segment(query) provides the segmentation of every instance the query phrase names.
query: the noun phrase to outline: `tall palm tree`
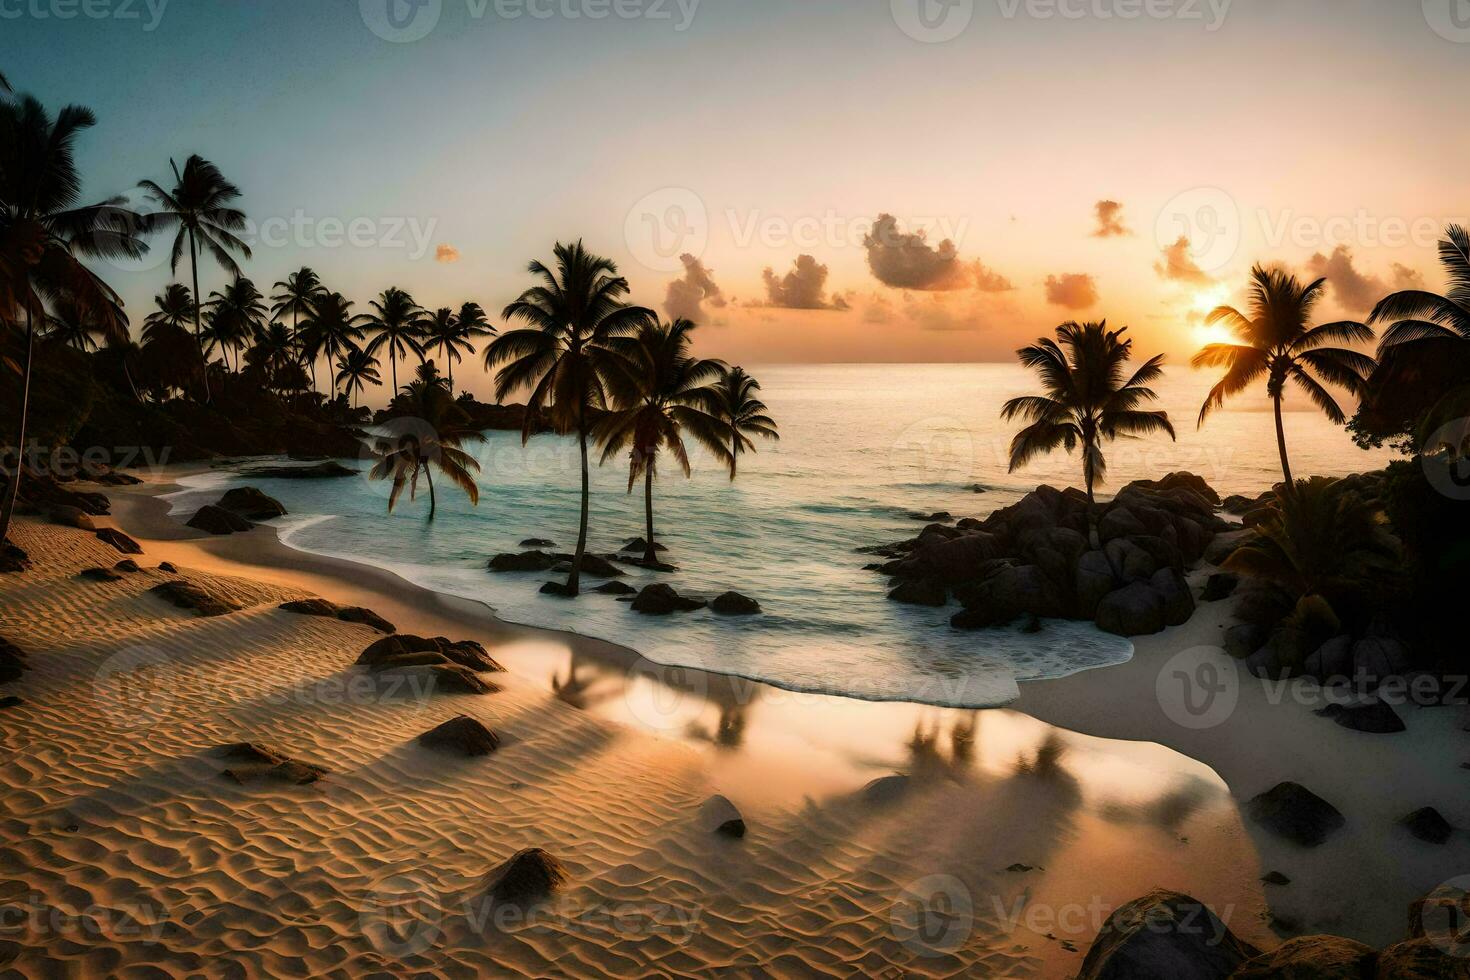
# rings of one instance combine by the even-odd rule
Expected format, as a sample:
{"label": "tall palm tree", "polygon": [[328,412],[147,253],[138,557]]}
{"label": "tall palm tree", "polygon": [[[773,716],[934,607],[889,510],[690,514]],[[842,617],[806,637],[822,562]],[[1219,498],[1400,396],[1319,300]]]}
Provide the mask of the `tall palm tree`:
{"label": "tall palm tree", "polygon": [[424,311],[407,292],[396,287],[390,287],[382,292],[378,298],[370,302],[372,313],[364,315],[363,324],[374,336],[365,350],[373,355],[386,346],[391,367],[394,393],[399,390],[396,381],[396,363],[399,357],[405,357],[411,352],[423,359],[424,349],[419,339],[423,331]]}
{"label": "tall palm tree", "polygon": [[[139,185],[155,203],[157,209],[150,217],[154,226],[161,229],[177,228],[171,252],[171,270],[176,272],[186,244],[189,254],[194,296],[200,296],[198,262],[200,251],[207,251],[227,273],[238,279],[241,271],[231,252],[237,252],[247,259],[251,257],[250,248],[235,233],[245,230],[245,215],[230,204],[241,196],[240,190],[225,178],[215,165],[195,154],[188,157],[182,170],[170,159],[175,182],[170,191],[151,180],[143,180]],[[203,344],[200,310],[195,308],[195,338]],[[208,390],[206,371],[206,399]]]}
{"label": "tall palm tree", "polygon": [[736,477],[739,455],[754,450],[756,443],[749,437],[754,435],[770,440],[779,440],[776,423],[768,415],[768,408],[756,395],[761,389],[759,382],[747,374],[743,368],[736,366],[725,371],[716,386],[718,400],[717,412],[725,427],[725,438],[729,443],[728,459],[730,478],[732,482]]}
{"label": "tall palm tree", "polygon": [[487,336],[494,336],[496,331],[488,322],[483,310],[476,302],[463,303],[457,312],[444,308],[437,310],[424,321],[424,350],[438,350],[444,357],[448,366],[448,386],[451,394],[454,390],[453,366],[465,356],[474,352],[476,339]]}
{"label": "tall palm tree", "polygon": [[380,361],[366,350],[353,346],[337,359],[338,372],[335,384],[344,386],[343,390],[352,400],[353,408],[357,407],[357,396],[363,393],[368,383],[378,386],[382,383],[378,369]]}
{"label": "tall palm tree", "polygon": [[1230,306],[1219,306],[1206,317],[1209,324],[1226,323],[1239,342],[1209,344],[1192,357],[1192,367],[1226,367],[1225,375],[1210,391],[1199,413],[1198,426],[1227,400],[1264,376],[1273,405],[1279,454],[1286,491],[1294,489],[1285,438],[1281,404],[1288,379],[1297,384],[1332,422],[1342,425],[1346,420],[1342,409],[1317,377],[1359,396],[1376,364],[1371,357],[1346,348],[1321,346],[1326,343],[1364,343],[1373,341],[1374,331],[1366,325],[1351,321],[1340,321],[1309,327],[1313,309],[1321,298],[1326,280],[1320,278],[1305,285],[1293,274],[1256,265],[1252,271],[1248,315]]}
{"label": "tall palm tree", "polygon": [[[312,304],[327,292],[318,275],[310,267],[303,267],[273,285],[275,292],[271,298],[273,304],[271,310],[273,319],[279,319],[289,314],[291,318],[291,338],[294,344],[298,339],[300,318],[302,314],[310,315]],[[307,363],[315,388],[315,356]]]}
{"label": "tall palm tree", "polygon": [[265,298],[249,278],[238,277],[222,291],[213,291],[207,304],[213,343],[219,344],[229,367],[228,351],[236,351],[235,371],[239,371],[239,352],[249,345],[267,321],[267,310],[264,303]]}
{"label": "tall palm tree", "polygon": [[[26,441],[30,390],[36,335],[44,323],[45,304],[66,295],[81,305],[99,324],[104,334],[125,333],[126,324],[116,319],[122,304],[114,291],[80,261],[83,257],[136,258],[146,253],[147,245],[138,236],[147,230],[146,220],[119,206],[116,200],[78,207],[82,180],[74,162],[74,146],[79,133],[95,124],[95,116],[86,108],[68,104],[53,119],[35,98],[23,96],[16,100],[0,100],[0,330],[20,330],[20,316],[25,315],[25,339],[18,408],[17,461]],[[6,540],[22,477],[22,468],[17,464],[0,507],[0,543]]]}
{"label": "tall palm tree", "polygon": [[1132,341],[1123,337],[1128,328],[1109,330],[1105,321],[1081,323],[1072,320],[1055,328],[1056,340],[1044,337],[1016,352],[1022,364],[1038,373],[1045,394],[1012,398],[1003,405],[1002,418],[1008,421],[1018,416],[1030,423],[1016,434],[1011,444],[1009,470],[1013,472],[1035,458],[1062,447],[1069,453],[1081,445],[1084,483],[1089,500],[1095,499],[1095,485],[1106,479],[1106,462],[1101,445],[1117,438],[1164,432],[1173,440],[1176,434],[1165,411],[1148,411],[1139,407],[1156,399],[1156,393],[1147,386],[1162,375],[1163,354],[1152,357],[1128,377],[1123,373],[1132,357]]}
{"label": "tall palm tree", "polygon": [[[351,313],[352,303],[339,293],[330,292],[316,298],[307,309],[307,315],[300,323],[299,341],[304,357],[313,362],[320,356],[325,356],[329,366],[336,363],[347,350],[355,348],[365,335],[362,325],[364,316]],[[333,395],[337,390],[337,383],[333,379]]]}
{"label": "tall palm tree", "polygon": [[720,361],[694,358],[689,351],[695,324],[683,318],[668,324],[646,321],[635,336],[613,338],[608,345],[617,356],[607,370],[607,387],[618,407],[594,424],[593,435],[603,447],[603,464],[625,450],[629,455],[629,493],[640,476],[644,478],[646,530],[644,562],[656,563],[652,492],[660,451],[667,448],[687,476],[692,472],[684,437],[687,433],[728,466],[732,455],[725,442],[726,428],[717,414],[719,401],[716,385],[726,366]]}
{"label": "tall palm tree", "polygon": [[155,297],[155,309],[145,317],[142,333],[143,343],[140,353],[146,387],[156,391],[166,391],[173,388],[184,390],[204,371],[203,355],[199,346],[190,331],[195,312],[193,299],[187,287],[174,282],[165,288],[164,293]]}
{"label": "tall palm tree", "polygon": [[581,563],[586,550],[590,496],[588,445],[592,411],[607,407],[604,374],[610,358],[608,345],[614,338],[631,335],[654,312],[625,303],[629,286],[612,261],[589,253],[580,241],[569,245],[556,243],[554,269],[534,260],[527,270],[542,281],[504,309],[504,317],[528,325],[502,334],[487,348],[484,359],[487,369],[503,364],[495,378],[497,402],[521,388],[530,388],[522,441],[528,441],[536,416],[547,411],[558,434],[576,434],[581,458],[581,508],[576,550],[564,592],[569,598],[579,595]]}
{"label": "tall palm tree", "polygon": [[374,440],[373,451],[377,459],[370,473],[372,479],[391,478],[393,482],[387,510],[392,513],[404,487],[408,486],[411,500],[415,498],[420,474],[426,479],[430,498],[429,522],[434,521],[437,509],[433,473],[436,468],[454,485],[463,490],[473,505],[478,503],[479,489],[472,473],[480,470],[479,462],[462,448],[465,441],[484,442],[484,435],[472,426],[466,412],[456,404],[443,384],[421,377],[404,387],[395,403],[402,405],[409,418],[390,421],[387,425],[388,433]]}

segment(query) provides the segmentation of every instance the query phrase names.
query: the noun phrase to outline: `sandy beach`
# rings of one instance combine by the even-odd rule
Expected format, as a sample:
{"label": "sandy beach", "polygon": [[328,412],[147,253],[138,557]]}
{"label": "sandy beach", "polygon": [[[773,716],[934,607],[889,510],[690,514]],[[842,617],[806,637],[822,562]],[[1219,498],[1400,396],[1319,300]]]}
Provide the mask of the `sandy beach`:
{"label": "sandy beach", "polygon": [[[36,567],[0,580],[0,634],[28,654],[29,672],[3,690],[23,700],[0,711],[6,751],[0,770],[0,892],[5,910],[0,968],[24,976],[403,974],[555,976],[808,975],[1071,977],[1104,919],[1116,907],[1158,886],[1202,898],[1244,940],[1269,949],[1286,936],[1327,931],[1379,945],[1402,939],[1406,905],[1470,863],[1465,834],[1440,847],[1413,840],[1396,819],[1431,804],[1459,826],[1470,826],[1461,761],[1438,746],[1466,743],[1464,707],[1401,710],[1407,733],[1365,736],[1315,716],[1308,696],[1271,705],[1272,689],[1240,681],[1234,707],[1209,728],[1181,725],[1158,677],[1180,652],[1217,644],[1230,603],[1204,604],[1187,625],[1138,641],[1131,663],[1028,685],[1011,708],[977,712],[818,697],[651,663],[603,641],[502,624],[483,605],[436,596],[381,570],[287,550],[269,527],[213,539],[172,522],[153,485],[109,492],[115,525],[141,543],[140,570],[106,582],[77,576],[125,557],[88,532],[23,519],[14,532]],[[405,633],[480,641],[504,667],[497,694],[466,695],[384,683],[353,663],[380,634],[368,626],[282,611],[280,603],[310,596],[371,608]],[[1272,838],[1240,813],[1242,802],[1288,778],[1306,784],[1347,816],[1346,831],[1310,852]],[[566,865],[569,881],[552,900],[529,910],[489,900],[487,883],[514,853],[542,847]],[[250,741],[327,770],[311,785],[226,778],[219,747]],[[420,746],[415,737],[461,714],[480,719],[503,740],[494,755],[465,760]],[[203,618],[148,591],[180,577],[241,608]],[[743,840],[713,833],[725,796],[747,824]],[[1291,885],[1263,886],[1267,871],[1284,872]]]}

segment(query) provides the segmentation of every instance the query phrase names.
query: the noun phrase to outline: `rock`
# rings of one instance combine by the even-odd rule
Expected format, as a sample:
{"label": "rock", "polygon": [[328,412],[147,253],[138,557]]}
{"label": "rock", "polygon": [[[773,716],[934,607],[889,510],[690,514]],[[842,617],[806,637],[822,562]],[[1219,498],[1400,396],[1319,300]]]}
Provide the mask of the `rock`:
{"label": "rock", "polygon": [[1252,818],[1277,835],[1305,847],[1317,847],[1347,822],[1337,809],[1299,784],[1291,782],[1283,782],[1248,802],[1246,810]]}
{"label": "rock", "polygon": [[111,569],[96,567],[93,567],[82,570],[77,577],[99,582],[108,582],[121,580],[123,575]]}
{"label": "rock", "polygon": [[1190,896],[1158,889],[1117,909],[1110,915],[1085,957],[1076,980],[1224,980],[1245,962],[1260,954],[1259,950],[1236,937],[1208,907]]}
{"label": "rock", "polygon": [[1210,565],[1219,566],[1223,564],[1229,556],[1243,544],[1255,538],[1256,532],[1248,528],[1235,531],[1220,533],[1216,534],[1204,553],[1203,560]]}
{"label": "rock", "polygon": [[901,566],[903,576],[913,578],[933,578],[945,584],[952,584],[973,579],[984,562],[1001,556],[1001,548],[998,539],[983,530],[963,534],[947,539],[935,539],[921,545]]}
{"label": "rock", "polygon": [[[500,686],[484,679],[475,671],[457,664],[432,663],[398,666],[384,666],[374,674],[382,680],[402,679],[409,682],[410,693],[420,696],[438,693],[448,694],[489,695],[501,692]],[[413,658],[418,655],[410,654],[405,658]]]}
{"label": "rock", "polygon": [[22,674],[27,670],[26,655],[21,649],[0,636],[0,683],[9,683],[21,679]]}
{"label": "rock", "polygon": [[[644,553],[647,549],[647,543],[645,539],[641,537],[637,537],[628,541],[623,547],[621,551],[629,553]],[[654,548],[655,552],[668,552],[667,547],[656,542]]]}
{"label": "rock", "polygon": [[1424,807],[1409,814],[1399,820],[1399,825],[1407,829],[1413,836],[1422,841],[1435,844],[1444,844],[1455,830],[1434,807]]}
{"label": "rock", "polygon": [[1228,496],[1221,502],[1222,509],[1230,513],[1241,514],[1250,509],[1256,504],[1256,499],[1237,494]]}
{"label": "rock", "polygon": [[626,573],[606,559],[586,552],[583,556],[581,563],[581,574],[595,578],[616,578],[623,577]]}
{"label": "rock", "polygon": [[0,697],[0,710],[6,710],[24,704],[24,699],[18,696],[12,695]]}
{"label": "rock", "polygon": [[1115,504],[1106,511],[1098,523],[1099,538],[1105,543],[1115,539],[1147,534],[1149,529],[1129,507]]}
{"label": "rock", "polygon": [[291,601],[281,604],[279,609],[297,614],[331,618],[337,618],[338,608],[333,602],[319,598],[310,598],[310,599]]}
{"label": "rock", "polygon": [[262,779],[270,779],[298,785],[305,785],[316,782],[329,773],[325,767],[293,759],[280,752],[257,743],[244,742],[219,747],[215,753],[218,757],[238,764],[221,771],[221,776],[241,784]]}
{"label": "rock", "polygon": [[114,571],[125,573],[136,573],[141,571],[140,567],[137,562],[131,559],[125,559],[116,563],[113,567]]}
{"label": "rock", "polygon": [[1162,601],[1165,626],[1178,626],[1186,623],[1193,614],[1195,607],[1193,595],[1187,582],[1182,573],[1172,568],[1162,568],[1157,571],[1150,580],[1150,588],[1158,594]]}
{"label": "rock", "polygon": [[1278,871],[1271,871],[1261,878],[1262,883],[1278,886],[1283,886],[1288,885],[1292,882],[1290,878]]}
{"label": "rock", "polygon": [[761,613],[761,607],[757,601],[739,593],[731,591],[717,596],[712,602],[710,607],[713,612],[721,615],[740,616],[755,615]]}
{"label": "rock", "polygon": [[1356,704],[1348,705],[1333,703],[1315,713],[1320,716],[1332,719],[1339,725],[1354,731],[1376,734],[1390,734],[1406,731],[1406,726],[1391,705],[1376,700],[1372,700]]}
{"label": "rock", "polygon": [[1241,522],[1244,528],[1253,529],[1261,526],[1275,519],[1278,514],[1276,507],[1269,505],[1253,507],[1243,514]]}
{"label": "rock", "polygon": [[1409,670],[1411,666],[1408,648],[1398,637],[1384,634],[1374,635],[1370,634],[1357,642],[1353,648],[1353,672],[1355,676],[1366,678],[1373,686],[1388,678],[1400,676]]}
{"label": "rock", "polygon": [[288,756],[258,743],[243,742],[224,745],[215,750],[215,754],[222,759],[241,763],[272,766],[288,760]]}
{"label": "rock", "polygon": [[29,570],[31,565],[28,555],[24,550],[6,540],[5,542],[0,542],[0,573],[7,574],[17,574]]}
{"label": "rock", "polygon": [[1237,659],[1245,659],[1261,648],[1269,638],[1269,631],[1264,627],[1255,623],[1242,623],[1231,626],[1225,631],[1224,644],[1227,653]]}
{"label": "rock", "polygon": [[675,612],[696,610],[706,607],[705,601],[681,596],[671,587],[658,582],[644,587],[633,601],[632,606],[634,611],[647,615],[667,615]]}
{"label": "rock", "polygon": [[1105,596],[1099,604],[1095,620],[1097,626],[1106,632],[1125,637],[1156,634],[1165,628],[1165,610],[1163,597],[1145,582],[1134,582]]}
{"label": "rock", "polygon": [[700,820],[702,826],[709,832],[739,840],[745,836],[747,828],[742,816],[738,810],[726,797],[718,795],[706,801],[701,809]]}
{"label": "rock", "polygon": [[201,617],[214,617],[238,611],[243,607],[222,596],[214,595],[198,584],[185,580],[173,580],[153,587],[150,591],[177,607],[194,611]]}
{"label": "rock", "polygon": [[1304,660],[1302,669],[1303,673],[1324,682],[1332,678],[1346,678],[1351,676],[1353,664],[1353,641],[1350,635],[1342,634],[1326,641]]}
{"label": "rock", "polygon": [[356,664],[385,669],[392,666],[412,666],[402,658],[414,656],[427,656],[438,659],[427,659],[421,662],[427,664],[448,662],[479,672],[503,672],[504,668],[493,659],[478,642],[470,641],[453,642],[444,637],[426,638],[408,634],[393,634],[376,641],[368,646],[357,660]]}
{"label": "rock", "polygon": [[565,883],[568,876],[559,861],[543,849],[533,848],[520,851],[493,874],[488,889],[489,895],[496,901],[518,904],[532,903],[548,897]]}
{"label": "rock", "polygon": [[1158,570],[1159,564],[1155,558],[1131,539],[1115,538],[1107,542],[1103,549],[1112,569],[1115,578],[1123,582],[1129,582],[1147,580]]}
{"label": "rock", "polygon": [[967,609],[952,619],[952,625],[958,628],[979,628],[1005,624],[1024,614],[1031,614],[1040,617],[1059,617],[1068,614],[1067,604],[1056,587],[1037,566],[1000,563],[991,573],[975,587],[956,592]]}
{"label": "rock", "polygon": [[140,555],[144,553],[142,549],[135,540],[117,529],[111,528],[100,528],[95,531],[96,537],[110,545],[123,554],[132,555]]}
{"label": "rock", "polygon": [[1239,577],[1233,573],[1227,572],[1222,572],[1210,575],[1201,596],[1201,600],[1207,602],[1217,602],[1229,597],[1234,593],[1239,584]]}
{"label": "rock", "polygon": [[954,521],[953,516],[947,512],[937,512],[927,515],[920,513],[915,513],[910,515],[913,519],[930,523],[949,523]]}
{"label": "rock", "polygon": [[523,548],[540,549],[555,547],[554,542],[548,539],[538,538],[530,538],[520,542],[519,546]]}
{"label": "rock", "polygon": [[947,604],[948,598],[947,590],[943,584],[933,579],[912,579],[901,582],[887,597],[892,601],[905,604],[932,607],[942,607]]}
{"label": "rock", "polygon": [[176,574],[178,570],[176,566],[172,563],[167,561],[159,563],[158,570],[169,574]]}
{"label": "rock", "polygon": [[619,581],[610,581],[599,586],[592,591],[604,594],[620,596],[637,594],[637,589],[633,586],[625,582]]}
{"label": "rock", "polygon": [[489,560],[488,567],[491,572],[543,572],[548,571],[558,562],[553,555],[540,551],[530,551],[519,554],[500,554]]}
{"label": "rock", "polygon": [[251,530],[255,525],[236,514],[214,505],[207,505],[200,508],[187,523],[187,526],[215,535],[224,535]]}
{"label": "rock", "polygon": [[342,621],[367,625],[381,632],[391,634],[397,631],[394,625],[372,611],[362,607],[340,607],[330,601],[319,598],[291,601],[281,604],[279,609],[296,614],[338,619]]}
{"label": "rock", "polygon": [[239,487],[228,490],[216,504],[219,508],[232,512],[254,521],[262,521],[286,515],[287,511],[279,501],[267,495],[255,487]]}
{"label": "rock", "polygon": [[908,793],[910,785],[910,776],[903,774],[893,774],[872,780],[863,787],[861,794],[865,802],[874,805],[883,805],[895,802]]}
{"label": "rock", "polygon": [[327,461],[311,466],[284,466],[266,467],[250,470],[250,476],[266,479],[326,479],[358,475],[358,471],[347,467],[335,461]]}
{"label": "rock", "polygon": [[499,748],[500,740],[496,734],[476,719],[461,715],[417,737],[418,742],[428,748],[470,757],[488,756]]}
{"label": "rock", "polygon": [[563,582],[548,582],[543,584],[539,590],[541,594],[549,595],[564,598],[576,598],[577,594],[573,592],[568,584]]}
{"label": "rock", "polygon": [[71,527],[89,531],[95,531],[96,527],[90,516],[79,508],[72,506],[62,505],[51,508],[49,516],[52,523],[58,525]]}
{"label": "rock", "polygon": [[1291,939],[1272,952],[1260,954],[1243,964],[1230,976],[1230,980],[1361,980],[1370,975],[1375,950],[1363,943],[1341,937],[1318,935]]}
{"label": "rock", "polygon": [[1375,965],[1374,980],[1470,980],[1470,958],[1463,954],[1468,951],[1463,942],[1455,948],[1459,955],[1447,951],[1442,945],[1450,941],[1445,937],[1413,939],[1387,948],[1378,953]]}
{"label": "rock", "polygon": [[1079,617],[1090,619],[1095,618],[1098,606],[1103,598],[1115,589],[1119,582],[1107,557],[1102,551],[1088,551],[1078,558],[1075,575],[1076,612]]}

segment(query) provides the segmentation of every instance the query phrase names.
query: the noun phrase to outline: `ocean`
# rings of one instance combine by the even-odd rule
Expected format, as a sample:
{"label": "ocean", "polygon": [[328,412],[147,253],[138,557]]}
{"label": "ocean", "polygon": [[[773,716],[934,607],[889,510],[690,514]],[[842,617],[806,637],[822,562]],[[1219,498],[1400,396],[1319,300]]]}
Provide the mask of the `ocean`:
{"label": "ocean", "polygon": [[[1081,485],[1079,460],[1060,453],[1014,474],[1007,473],[1008,443],[1017,425],[999,419],[1004,400],[1035,390],[1034,377],[1012,363],[948,365],[781,365],[752,368],[783,437],[742,458],[737,481],[692,446],[693,477],[686,479],[671,458],[662,458],[655,493],[656,533],[678,571],[664,575],[628,568],[630,585],[666,580],[680,592],[710,598],[730,589],[756,598],[765,612],[758,617],[726,618],[705,610],[663,618],[640,616],[614,597],[588,592],[574,602],[538,594],[550,574],[491,574],[485,564],[497,553],[521,551],[520,540],[545,537],[570,552],[576,539],[580,471],[574,440],[546,434],[523,446],[518,433],[488,432],[485,444],[466,446],[481,463],[479,506],[438,480],[438,515],[430,525],[425,493],[387,513],[388,484],[367,479],[367,461],[353,461],[361,476],[327,480],[265,480],[249,474],[255,462],[230,464],[186,478],[171,504],[181,520],[231,486],[253,485],[281,501],[290,513],[277,521],[283,542],[293,548],[388,568],[426,588],[486,603],[504,620],[595,636],[632,648],[652,661],[737,675],[800,691],[961,707],[997,707],[1015,698],[1018,681],[1064,675],[1129,659],[1133,645],[1084,623],[1047,621],[1039,634],[1006,629],[962,633],[947,626],[956,606],[940,610],[899,605],[886,599],[886,578],[862,568],[875,559],[855,549],[914,536],[933,512],[980,517],[1014,502],[1038,484]],[[1195,417],[1214,376],[1176,369],[1155,387],[1180,436],[1118,441],[1107,447],[1108,480],[1098,491],[1103,498],[1132,480],[1186,469],[1202,476],[1222,494],[1259,492],[1280,478],[1273,421],[1263,397],[1215,414],[1199,431]],[[1341,428],[1306,406],[1287,414],[1286,427],[1294,474],[1343,475],[1383,466],[1392,454],[1359,450]],[[626,459],[593,469],[590,549],[610,553],[644,532],[642,482],[628,494]]]}

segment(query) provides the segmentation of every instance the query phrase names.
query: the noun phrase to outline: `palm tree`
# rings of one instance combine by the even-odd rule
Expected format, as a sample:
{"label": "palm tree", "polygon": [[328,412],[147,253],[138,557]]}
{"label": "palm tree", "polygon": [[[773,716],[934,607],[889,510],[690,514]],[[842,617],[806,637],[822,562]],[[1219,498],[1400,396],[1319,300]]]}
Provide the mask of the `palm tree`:
{"label": "palm tree", "polygon": [[496,331],[488,322],[482,308],[477,303],[467,302],[462,305],[457,313],[447,308],[438,309],[424,323],[424,347],[425,351],[437,349],[445,358],[448,368],[448,388],[453,393],[453,366],[465,355],[474,352],[476,338],[495,335]]}
{"label": "palm tree", "polygon": [[1123,337],[1128,328],[1109,330],[1105,321],[1081,323],[1072,320],[1055,328],[1056,340],[1042,338],[1016,352],[1023,365],[1037,372],[1045,393],[1009,399],[1001,409],[1005,421],[1019,416],[1030,423],[1016,434],[1011,444],[1009,469],[1012,473],[1035,458],[1062,447],[1070,454],[1080,443],[1085,487],[1089,500],[1095,500],[1095,486],[1106,479],[1106,462],[1101,445],[1114,439],[1163,432],[1175,439],[1175,432],[1165,411],[1147,411],[1138,407],[1158,397],[1148,385],[1162,376],[1163,355],[1155,355],[1125,380],[1124,370],[1132,357],[1132,341]]}
{"label": "palm tree", "polygon": [[62,294],[52,301],[52,310],[44,316],[46,331],[44,339],[49,342],[72,347],[80,351],[96,351],[99,336],[110,346],[126,343],[128,319],[120,303],[112,303],[112,308],[100,316],[79,301],[73,294]]}
{"label": "palm tree", "polygon": [[155,310],[145,317],[142,334],[143,345],[140,351],[146,387],[160,392],[175,388],[185,390],[204,371],[203,356],[200,348],[190,331],[195,312],[193,299],[187,287],[174,282],[165,288],[165,292],[155,297]]}
{"label": "palm tree", "polygon": [[769,417],[767,406],[755,396],[761,389],[760,383],[747,374],[743,368],[736,366],[725,371],[716,386],[718,401],[717,413],[725,426],[725,437],[729,442],[728,458],[730,479],[735,480],[739,455],[754,450],[755,444],[749,436],[754,435],[770,440],[779,440],[776,423]]}
{"label": "palm tree", "polygon": [[1304,286],[1297,277],[1279,269],[1268,270],[1258,264],[1252,269],[1248,316],[1231,306],[1219,306],[1207,316],[1207,324],[1226,323],[1239,342],[1208,344],[1192,358],[1192,367],[1226,367],[1225,376],[1212,388],[1201,409],[1197,424],[1202,427],[1207,415],[1264,375],[1274,411],[1278,447],[1285,486],[1289,493],[1294,487],[1284,435],[1282,400],[1288,378],[1301,388],[1332,422],[1343,425],[1347,419],[1338,404],[1317,377],[1359,396],[1376,364],[1371,357],[1346,348],[1321,346],[1327,342],[1362,343],[1373,341],[1373,329],[1354,321],[1338,321],[1309,328],[1313,308],[1320,299],[1326,280],[1320,278]]}
{"label": "palm tree", "polygon": [[260,366],[276,390],[283,391],[289,386],[283,383],[284,379],[294,375],[293,384],[298,386],[305,380],[299,364],[299,353],[291,331],[283,322],[273,321],[265,327],[257,329],[252,346],[245,356],[246,363]]}
{"label": "palm tree", "polygon": [[399,391],[396,381],[396,360],[411,352],[423,358],[424,350],[418,339],[423,331],[423,310],[405,290],[390,286],[369,304],[374,312],[365,315],[362,321],[367,330],[375,334],[365,350],[374,355],[381,347],[386,347],[392,371],[393,391]]}
{"label": "palm tree", "polygon": [[631,335],[654,312],[624,303],[630,287],[612,261],[587,252],[580,241],[569,245],[555,244],[555,270],[533,260],[527,270],[542,281],[504,309],[504,317],[528,325],[500,335],[484,353],[486,369],[504,364],[495,377],[497,402],[521,388],[530,388],[522,442],[528,441],[536,418],[547,410],[558,434],[577,434],[581,463],[581,506],[577,546],[564,593],[571,598],[579,594],[581,562],[586,550],[590,496],[588,441],[592,410],[606,407],[604,375],[609,358],[608,344],[616,337]]}
{"label": "palm tree", "polygon": [[[291,317],[291,339],[294,344],[298,339],[300,317],[304,313],[310,316],[312,304],[327,292],[316,273],[310,267],[303,267],[273,285],[276,292],[271,298],[273,304],[271,310],[273,319],[280,319],[288,313]],[[315,388],[315,356],[308,365]]]}
{"label": "palm tree", "polygon": [[689,352],[694,323],[681,318],[668,325],[645,321],[635,336],[613,338],[608,345],[616,355],[606,374],[607,387],[619,407],[594,424],[593,433],[603,447],[603,464],[622,451],[629,451],[629,493],[640,476],[644,478],[646,531],[644,561],[653,565],[657,560],[654,532],[652,492],[660,449],[668,449],[688,477],[692,471],[683,435],[691,435],[728,466],[732,455],[725,442],[726,429],[718,415],[719,396],[714,384],[723,376],[725,365],[720,361],[694,358]]}
{"label": "palm tree", "polygon": [[249,344],[268,320],[263,296],[251,280],[239,276],[222,291],[212,292],[207,305],[210,311],[210,325],[213,343],[219,344],[229,367],[228,350],[236,351],[235,371],[239,370],[238,352]]}
{"label": "palm tree", "polygon": [[[174,161],[169,160],[176,181],[172,190],[166,191],[154,181],[144,180],[139,185],[157,205],[157,210],[149,218],[159,229],[178,228],[171,251],[171,270],[176,272],[186,244],[188,248],[193,282],[193,295],[199,296],[198,258],[201,251],[207,251],[231,276],[239,278],[241,271],[230,251],[238,252],[247,259],[251,257],[250,248],[234,233],[245,230],[245,214],[229,205],[241,196],[239,189],[227,180],[215,165],[195,154],[187,159],[182,172]],[[194,328],[196,339],[203,344],[200,312],[196,307]],[[206,372],[206,399],[208,389]]]}
{"label": "palm tree", "polygon": [[0,329],[19,331],[21,314],[25,316],[25,353],[21,373],[17,464],[0,510],[0,543],[6,541],[22,477],[20,455],[25,444],[36,335],[44,323],[44,304],[66,295],[82,306],[108,336],[126,331],[126,323],[116,320],[122,304],[115,292],[80,261],[84,257],[137,258],[146,253],[147,246],[138,236],[147,230],[146,220],[120,207],[116,200],[78,208],[81,180],[74,161],[74,145],[79,133],[95,124],[95,116],[86,108],[68,104],[53,119],[35,98],[24,96],[15,101],[0,100]]}
{"label": "palm tree", "polygon": [[[320,356],[325,356],[329,365],[337,362],[345,351],[355,348],[365,335],[362,325],[364,316],[351,313],[352,303],[339,293],[329,292],[316,298],[309,306],[306,317],[300,324],[299,341],[304,357],[313,362]],[[333,394],[338,390],[333,380]]]}
{"label": "palm tree", "polygon": [[479,490],[472,473],[480,470],[479,462],[462,448],[465,441],[484,442],[484,435],[472,426],[468,416],[441,383],[421,377],[404,387],[395,404],[401,404],[409,418],[390,421],[387,425],[388,433],[375,441],[373,450],[378,459],[369,474],[372,479],[393,478],[388,510],[391,514],[405,485],[409,486],[411,500],[415,498],[420,474],[426,478],[430,499],[429,522],[435,519],[437,505],[432,474],[435,467],[453,484],[461,488],[473,504],[478,504]]}
{"label": "palm tree", "polygon": [[352,400],[352,404],[355,409],[357,395],[364,392],[368,382],[379,387],[382,382],[377,369],[380,365],[379,360],[363,349],[353,346],[336,360],[338,371],[335,381],[335,385],[344,385],[344,391]]}

